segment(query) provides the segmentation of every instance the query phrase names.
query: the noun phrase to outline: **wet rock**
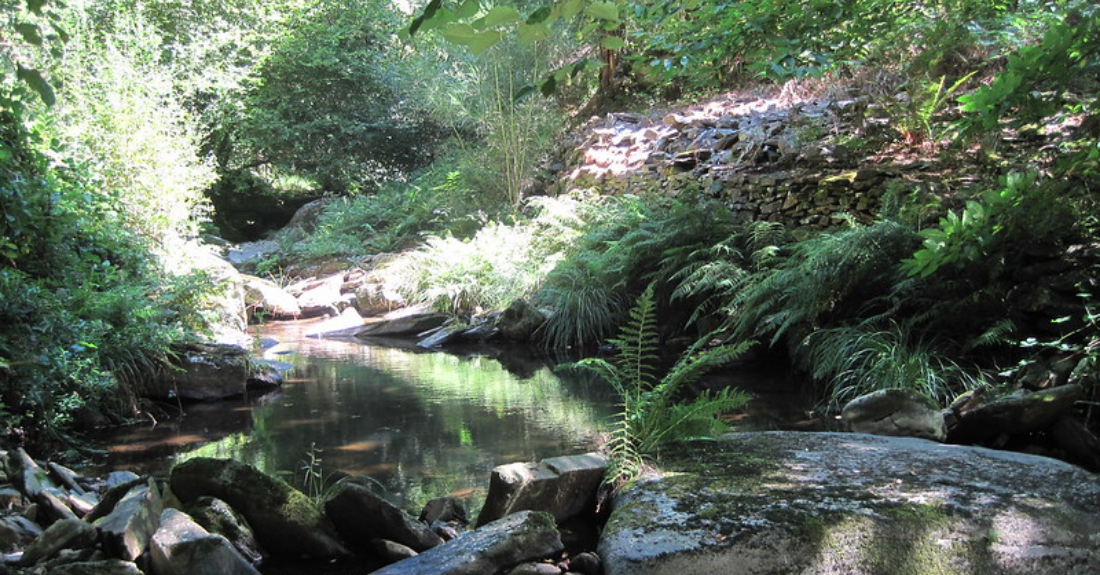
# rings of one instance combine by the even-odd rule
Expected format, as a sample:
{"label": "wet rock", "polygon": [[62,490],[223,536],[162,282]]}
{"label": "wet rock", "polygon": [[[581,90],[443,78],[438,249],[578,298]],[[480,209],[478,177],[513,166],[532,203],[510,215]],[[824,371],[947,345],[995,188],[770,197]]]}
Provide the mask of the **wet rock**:
{"label": "wet rock", "polygon": [[448,314],[427,313],[423,314],[416,314],[368,324],[355,335],[360,338],[385,337],[408,337],[417,336],[422,333],[442,326],[452,317]]}
{"label": "wet rock", "polygon": [[486,500],[477,521],[478,526],[522,510],[547,511],[559,522],[588,511],[594,511],[597,490],[605,475],[607,463],[606,459],[595,453],[550,458],[537,463],[517,463],[499,466],[493,470]]}
{"label": "wet rock", "polygon": [[184,513],[174,509],[166,509],[161,516],[159,527],[150,541],[151,575],[187,575],[208,573],[222,575],[260,575],[258,571],[222,536],[209,533]]}
{"label": "wet rock", "polygon": [[142,571],[132,562],[115,559],[103,560],[80,561],[51,567],[48,575],[143,575]]}
{"label": "wet rock", "polygon": [[424,507],[419,516],[419,521],[429,524],[439,521],[445,522],[456,522],[463,525],[468,524],[467,512],[461,501],[454,497],[440,497],[430,500]]}
{"label": "wet rock", "polygon": [[229,263],[235,266],[243,266],[252,264],[280,251],[279,243],[274,240],[260,240],[262,241],[246,242],[242,243],[228,250],[226,257]]}
{"label": "wet rock", "polygon": [[68,519],[55,522],[48,528],[29,545],[24,550],[21,563],[25,565],[34,565],[54,557],[63,549],[83,549],[93,546],[97,539],[97,531],[92,525],[77,519]]}
{"label": "wet rock", "polygon": [[1016,435],[1047,428],[1063,416],[1070,407],[1083,396],[1084,390],[1078,385],[1066,385],[1031,393],[1023,392],[1003,397],[990,398],[983,394],[965,396],[952,405],[951,412],[954,421],[949,430],[948,441],[955,443],[975,443],[990,440],[1002,435]]}
{"label": "wet rock", "polygon": [[109,489],[117,486],[131,483],[140,480],[140,476],[131,471],[123,470],[125,471],[113,471],[109,473],[106,480],[106,484]]}
{"label": "wet rock", "polygon": [[559,575],[563,572],[557,565],[546,563],[527,562],[519,565],[508,571],[506,575]]}
{"label": "wet rock", "polygon": [[20,548],[25,544],[40,536],[44,530],[33,521],[20,515],[12,515],[5,517],[0,517],[0,551],[8,551]]}
{"label": "wet rock", "polygon": [[937,443],[920,439],[832,433],[765,432],[732,434],[716,442],[699,442],[662,453],[663,478],[638,482],[617,495],[599,549],[607,575],[682,575],[691,573],[843,573],[847,575],[941,572],[946,567],[958,573],[1025,573],[1037,575],[1083,575],[1100,572],[1100,541],[1093,536],[1100,528],[1100,478],[1072,465],[1044,457]]}
{"label": "wet rock", "polygon": [[168,371],[163,377],[157,378],[146,388],[146,395],[153,398],[193,400],[197,401],[221,399],[241,395],[245,393],[249,371],[249,363],[246,351],[239,346],[219,344],[183,344],[174,347],[178,358],[176,366],[181,369]]}
{"label": "wet rock", "polygon": [[263,554],[252,530],[245,520],[224,501],[211,497],[200,497],[186,506],[186,511],[192,519],[210,533],[223,536],[230,542],[239,553],[252,563],[256,563],[263,559]]}
{"label": "wet rock", "polygon": [[377,571],[372,575],[481,575],[500,572],[523,562],[549,556],[561,551],[563,547],[552,516],[541,512],[523,511],[491,523],[448,542],[421,553],[415,557],[398,562]]}
{"label": "wet rock", "polygon": [[184,504],[203,496],[210,496],[223,500],[244,517],[265,550],[280,555],[336,558],[350,554],[337,536],[334,528],[307,496],[279,479],[269,476],[250,466],[235,461],[209,458],[194,458],[174,467],[170,481],[171,489]]}
{"label": "wet rock", "polygon": [[296,298],[272,281],[258,277],[245,275],[243,278],[245,294],[245,304],[249,317],[260,322],[271,319],[280,320],[296,319],[303,313]]}
{"label": "wet rock", "polygon": [[281,387],[283,383],[283,378],[281,368],[283,364],[267,360],[253,360],[249,362],[249,370],[246,382],[246,389],[250,391],[267,392]]}
{"label": "wet rock", "polygon": [[155,483],[151,480],[146,484],[133,486],[107,515],[95,520],[93,524],[99,532],[105,550],[111,557],[133,562],[146,551],[149,539],[157,528],[163,504],[160,492]]}
{"label": "wet rock", "polygon": [[98,505],[84,517],[84,521],[93,522],[109,514],[115,507],[129,492],[132,488],[145,482],[138,476],[130,472],[113,472],[108,478],[107,485],[110,486],[103,495]]}
{"label": "wet rock", "polygon": [[395,506],[376,495],[356,478],[344,478],[335,485],[331,494],[325,500],[324,506],[326,514],[330,518],[345,541],[354,547],[367,547],[372,539],[385,539],[407,546],[416,551],[423,551],[440,544],[442,540],[425,525]]}
{"label": "wet rock", "polygon": [[841,419],[846,429],[858,433],[868,433],[878,435],[919,437],[942,442],[946,437],[946,425],[942,412],[926,398],[913,391],[898,389],[887,389],[866,394],[851,401],[842,409]]}
{"label": "wet rock", "polygon": [[569,567],[569,572],[579,573],[586,575],[603,575],[603,567],[600,557],[596,553],[590,552],[582,552],[571,559]]}
{"label": "wet rock", "polygon": [[530,340],[532,335],[546,320],[546,315],[524,300],[518,299],[510,304],[508,308],[504,310],[499,319],[497,325],[504,339],[511,341],[525,342]]}

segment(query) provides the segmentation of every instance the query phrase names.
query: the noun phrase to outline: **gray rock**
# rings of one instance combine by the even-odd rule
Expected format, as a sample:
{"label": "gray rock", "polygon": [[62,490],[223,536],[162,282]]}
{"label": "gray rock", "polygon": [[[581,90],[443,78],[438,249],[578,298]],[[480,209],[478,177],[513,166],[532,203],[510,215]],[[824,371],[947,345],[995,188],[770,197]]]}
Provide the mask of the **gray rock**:
{"label": "gray rock", "polygon": [[326,514],[335,525],[338,532],[350,546],[366,548],[372,539],[385,539],[407,546],[419,552],[441,544],[443,540],[424,524],[375,494],[354,478],[343,478],[333,487],[332,492],[325,500],[324,506]]}
{"label": "gray rock", "polygon": [[439,521],[444,522],[456,522],[464,525],[468,523],[468,517],[467,512],[461,501],[454,497],[441,497],[430,500],[424,507],[418,518],[422,522],[429,524]]}
{"label": "gray rock", "polygon": [[274,240],[261,240],[263,241],[248,242],[242,243],[233,248],[228,250],[226,260],[235,266],[239,266],[262,259],[271,254],[277,253],[280,249],[279,243]]}
{"label": "gray rock", "polygon": [[595,508],[596,493],[606,471],[607,460],[596,452],[579,455],[550,458],[537,463],[516,463],[499,466],[493,470],[485,503],[478,517],[477,524],[482,525],[521,510],[547,511],[559,522]]}
{"label": "gray rock", "polygon": [[170,481],[171,489],[184,504],[204,495],[222,499],[245,518],[265,550],[271,553],[294,556],[303,555],[318,558],[336,558],[350,554],[337,536],[334,528],[307,496],[279,479],[269,476],[250,466],[235,461],[209,458],[193,458],[175,467],[172,472]]}
{"label": "gray rock", "polygon": [[112,488],[116,486],[131,483],[140,480],[140,476],[131,471],[125,470],[123,471],[113,471],[108,474],[106,481],[108,488]]}
{"label": "gray rock", "polygon": [[383,337],[407,337],[416,336],[426,331],[438,328],[451,318],[449,314],[423,313],[370,323],[363,327],[355,336],[360,338]]}
{"label": "gray rock", "polygon": [[247,559],[253,563],[257,563],[263,558],[263,554],[252,530],[245,520],[224,501],[211,497],[201,497],[188,504],[185,510],[194,521],[211,533],[223,536]]}
{"label": "gray rock", "polygon": [[980,448],[946,445],[919,439],[831,433],[766,432],[731,434],[720,441],[695,443],[662,453],[665,477],[636,483],[618,495],[598,549],[607,575],[769,574],[791,573],[856,575],[934,572],[1048,575],[1085,575],[1100,572],[1100,478],[1075,467],[1049,458]]}
{"label": "gray rock", "polygon": [[269,280],[253,276],[243,275],[245,304],[249,317],[260,320],[271,319],[282,320],[295,319],[301,315],[302,311],[296,298],[287,292],[280,286]]}
{"label": "gray rock", "polygon": [[97,530],[91,525],[76,518],[56,521],[31,543],[24,551],[22,561],[23,565],[33,565],[49,559],[57,555],[62,549],[82,549],[93,546],[97,539]]}
{"label": "gray rock", "polygon": [[519,565],[508,571],[507,575],[559,575],[563,572],[557,565],[539,562],[527,562]]}
{"label": "gray rock", "polygon": [[22,547],[27,543],[41,535],[44,531],[37,523],[21,515],[13,515],[5,517],[0,517],[0,551],[6,551]]}
{"label": "gray rock", "polygon": [[541,558],[560,552],[563,547],[552,516],[542,512],[523,511],[496,521],[410,558],[375,571],[372,575],[483,575],[502,571],[523,562]]}
{"label": "gray rock", "polygon": [[547,319],[543,313],[524,300],[518,298],[503,312],[498,320],[497,325],[504,339],[512,341],[526,342],[530,340],[531,336]]}
{"label": "gray rock", "polygon": [[150,544],[151,575],[260,575],[258,571],[222,536],[209,533],[184,513],[174,509],[165,509],[161,516],[159,528],[152,537]]}
{"label": "gray rock", "polygon": [[1021,393],[1003,397],[989,398],[981,393],[962,398],[954,403],[951,410],[955,420],[949,431],[950,442],[967,443],[978,442],[995,438],[1000,435],[1016,435],[1044,429],[1057,421],[1085,393],[1081,386],[1071,384],[1030,393]]}
{"label": "gray rock", "polygon": [[386,289],[382,283],[377,281],[367,281],[355,290],[355,308],[364,316],[375,316],[382,315],[399,308],[404,307],[405,301],[400,295]]}
{"label": "gray rock", "polygon": [[146,551],[149,539],[157,529],[160,514],[163,508],[163,503],[159,489],[151,479],[147,484],[133,486],[107,515],[95,520],[93,524],[98,530],[105,550],[114,558],[118,558],[128,561],[134,561]]}
{"label": "gray rock", "polygon": [[245,394],[249,372],[249,364],[247,352],[239,346],[219,344],[185,344],[176,346],[178,371],[173,370],[154,380],[146,389],[146,396],[157,398],[195,400],[216,400]]}
{"label": "gray rock", "polygon": [[900,389],[887,389],[866,394],[851,401],[842,409],[841,419],[846,429],[858,433],[867,433],[877,435],[918,437],[942,442],[947,435],[944,417],[941,411],[926,398],[913,391]]}
{"label": "gray rock", "polygon": [[49,569],[49,575],[144,575],[134,562],[113,559],[109,560],[80,561],[63,565],[54,566]]}
{"label": "gray rock", "polygon": [[249,373],[246,382],[246,389],[250,391],[267,392],[278,388],[282,386],[284,380],[280,368],[282,364],[269,360],[254,360],[249,362]]}
{"label": "gray rock", "polygon": [[603,570],[602,563],[600,557],[596,553],[588,552],[581,552],[571,559],[569,567],[569,571],[586,575],[603,575]]}
{"label": "gray rock", "polygon": [[[339,316],[340,290],[343,286],[343,273],[322,279],[302,292],[298,299],[298,306],[301,310],[301,318],[314,318],[318,316]],[[294,289],[291,285],[289,289]]]}

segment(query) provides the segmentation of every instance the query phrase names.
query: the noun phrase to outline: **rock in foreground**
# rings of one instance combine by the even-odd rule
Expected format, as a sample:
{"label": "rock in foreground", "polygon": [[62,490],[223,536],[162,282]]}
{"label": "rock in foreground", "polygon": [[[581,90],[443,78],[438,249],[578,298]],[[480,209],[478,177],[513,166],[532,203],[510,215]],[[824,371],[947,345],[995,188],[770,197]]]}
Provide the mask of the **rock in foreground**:
{"label": "rock in foreground", "polygon": [[377,571],[372,575],[485,575],[500,572],[525,561],[547,557],[562,550],[563,546],[552,516],[543,512],[524,511],[510,515],[408,559],[403,560]]}
{"label": "rock in foreground", "polygon": [[980,448],[943,445],[924,440],[851,434],[769,432],[733,434],[720,441],[692,444],[664,458],[665,477],[639,483],[617,496],[600,548],[607,575],[779,574],[914,575],[922,573],[1043,574],[1082,575],[1100,572],[1100,477],[1053,459]]}

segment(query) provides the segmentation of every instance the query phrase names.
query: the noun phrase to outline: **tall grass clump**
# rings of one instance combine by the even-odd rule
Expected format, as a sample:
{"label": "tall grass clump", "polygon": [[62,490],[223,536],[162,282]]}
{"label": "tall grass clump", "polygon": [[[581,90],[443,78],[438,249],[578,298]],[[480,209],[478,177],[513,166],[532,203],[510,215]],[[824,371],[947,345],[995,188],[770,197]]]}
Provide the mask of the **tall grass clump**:
{"label": "tall grass clump", "polygon": [[659,375],[659,342],[654,285],[650,284],[643,292],[629,312],[629,320],[621,327],[619,337],[609,340],[616,352],[611,360],[588,358],[575,363],[574,367],[593,371],[614,387],[622,401],[622,412],[606,447],[611,462],[607,476],[607,483],[617,486],[635,479],[643,468],[644,456],[655,453],[661,445],[673,441],[716,435],[728,427],[716,416],[738,409],[750,400],[749,396],[733,388],[726,388],[716,393],[706,392],[686,402],[680,397],[684,387],[695,382],[703,375],[743,354],[752,342],[705,348],[706,339],[701,339],[686,352],[665,375]]}

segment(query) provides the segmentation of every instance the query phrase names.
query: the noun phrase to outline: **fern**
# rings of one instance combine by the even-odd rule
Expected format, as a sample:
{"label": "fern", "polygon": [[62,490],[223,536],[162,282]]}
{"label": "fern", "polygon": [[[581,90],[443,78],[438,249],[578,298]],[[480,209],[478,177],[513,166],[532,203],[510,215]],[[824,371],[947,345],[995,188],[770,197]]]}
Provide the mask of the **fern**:
{"label": "fern", "polygon": [[705,393],[686,403],[677,402],[682,387],[695,382],[707,372],[736,358],[747,350],[751,342],[704,349],[707,339],[696,342],[663,378],[657,378],[655,366],[659,358],[654,287],[652,282],[638,299],[618,337],[611,340],[617,351],[612,361],[590,357],[572,365],[593,371],[611,384],[621,396],[623,412],[606,447],[612,461],[607,478],[608,482],[617,485],[630,481],[640,473],[642,468],[642,455],[654,452],[661,444],[671,441],[720,433],[726,425],[716,416],[742,407],[750,397],[735,389],[725,389],[715,394]]}

